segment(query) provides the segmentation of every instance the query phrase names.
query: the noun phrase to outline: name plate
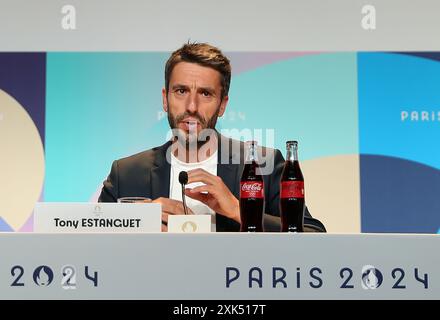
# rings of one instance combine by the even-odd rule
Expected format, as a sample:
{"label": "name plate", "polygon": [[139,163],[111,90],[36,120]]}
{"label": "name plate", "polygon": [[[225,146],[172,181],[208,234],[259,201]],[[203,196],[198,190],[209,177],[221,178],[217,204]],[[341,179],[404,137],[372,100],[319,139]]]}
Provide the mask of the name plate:
{"label": "name plate", "polygon": [[136,233],[157,232],[161,232],[161,205],[156,203],[64,203],[42,202],[35,205],[34,212],[34,232],[48,233],[85,232]]}
{"label": "name plate", "polygon": [[175,233],[206,233],[211,232],[211,215],[168,215],[168,232]]}

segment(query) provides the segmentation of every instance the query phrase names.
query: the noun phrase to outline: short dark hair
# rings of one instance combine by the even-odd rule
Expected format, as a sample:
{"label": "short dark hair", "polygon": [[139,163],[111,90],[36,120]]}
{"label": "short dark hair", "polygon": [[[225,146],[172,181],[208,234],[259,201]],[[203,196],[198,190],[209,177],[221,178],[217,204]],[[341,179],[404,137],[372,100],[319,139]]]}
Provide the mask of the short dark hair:
{"label": "short dark hair", "polygon": [[172,53],[165,66],[165,88],[168,93],[171,74],[176,64],[183,62],[195,63],[205,67],[209,67],[217,71],[221,74],[222,98],[228,95],[231,77],[231,67],[229,59],[217,48],[206,43],[188,43]]}

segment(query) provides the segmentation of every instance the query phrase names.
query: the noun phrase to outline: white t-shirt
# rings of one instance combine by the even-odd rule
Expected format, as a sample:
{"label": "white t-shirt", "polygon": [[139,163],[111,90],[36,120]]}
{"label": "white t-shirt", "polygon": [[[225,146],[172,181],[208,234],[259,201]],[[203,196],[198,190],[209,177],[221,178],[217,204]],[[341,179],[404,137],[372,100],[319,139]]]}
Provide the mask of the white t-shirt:
{"label": "white t-shirt", "polygon": [[[217,175],[217,165],[218,161],[217,156],[217,150],[213,155],[201,162],[191,163],[182,162],[171,153],[171,162],[170,185],[170,199],[182,201],[182,196],[181,185],[178,178],[181,171],[189,171],[194,169],[201,168],[214,175]],[[216,225],[215,212],[203,203],[186,196],[186,205],[196,214],[211,214],[211,231],[216,232]],[[186,188],[192,188],[203,185],[205,184],[201,182],[197,182],[186,185]]]}

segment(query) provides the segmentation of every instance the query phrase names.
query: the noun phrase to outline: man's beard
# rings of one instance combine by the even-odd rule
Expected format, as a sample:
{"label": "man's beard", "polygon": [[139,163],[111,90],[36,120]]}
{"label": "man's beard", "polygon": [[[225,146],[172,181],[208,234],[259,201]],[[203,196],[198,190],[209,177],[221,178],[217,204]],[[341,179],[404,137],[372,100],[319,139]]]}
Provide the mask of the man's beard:
{"label": "man's beard", "polygon": [[[168,120],[170,127],[173,131],[174,136],[178,142],[184,143],[187,149],[192,145],[196,145],[199,150],[203,145],[209,141],[210,135],[215,128],[218,117],[220,110],[220,104],[216,110],[212,117],[208,120],[204,118],[197,112],[191,113],[187,111],[180,115],[174,116],[170,110],[168,112]],[[201,132],[186,132],[178,127],[178,123],[188,117],[197,119],[200,124],[201,128]]]}

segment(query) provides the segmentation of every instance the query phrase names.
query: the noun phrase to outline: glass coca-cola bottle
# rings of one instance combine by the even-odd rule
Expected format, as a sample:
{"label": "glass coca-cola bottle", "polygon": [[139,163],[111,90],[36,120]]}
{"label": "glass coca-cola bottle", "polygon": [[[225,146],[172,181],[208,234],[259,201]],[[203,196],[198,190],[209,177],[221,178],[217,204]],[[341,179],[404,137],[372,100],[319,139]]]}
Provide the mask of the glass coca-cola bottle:
{"label": "glass coca-cola bottle", "polygon": [[305,205],[305,197],[304,180],[298,159],[298,141],[286,141],[286,159],[281,177],[280,188],[280,203],[281,225],[281,232],[303,232],[303,225]]}
{"label": "glass coca-cola bottle", "polygon": [[241,178],[240,185],[240,211],[241,225],[240,232],[262,232],[263,230],[264,193],[264,186],[263,179],[260,173],[257,155],[257,141],[248,141],[246,144],[246,156],[244,168]]}

